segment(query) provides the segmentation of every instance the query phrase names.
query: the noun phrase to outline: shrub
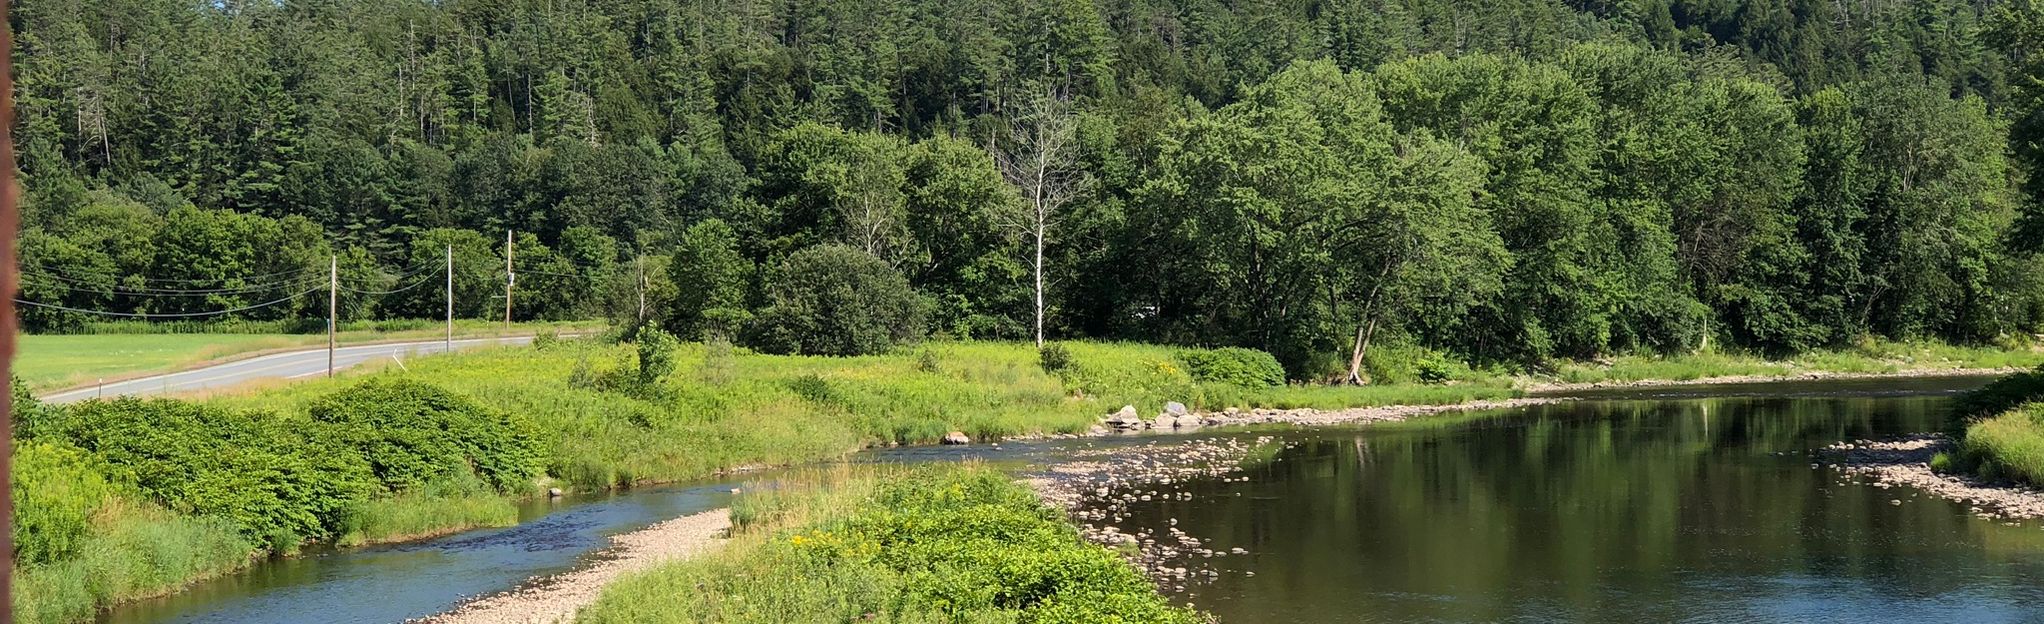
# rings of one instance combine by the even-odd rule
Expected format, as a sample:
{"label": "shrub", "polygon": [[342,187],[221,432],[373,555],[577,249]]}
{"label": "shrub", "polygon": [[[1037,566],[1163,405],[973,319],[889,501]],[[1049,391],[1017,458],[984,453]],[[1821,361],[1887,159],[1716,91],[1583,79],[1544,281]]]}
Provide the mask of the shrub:
{"label": "shrub", "polygon": [[32,432],[37,441],[64,441],[102,457],[110,470],[132,480],[143,493],[174,511],[202,515],[217,515],[235,523],[245,535],[281,548],[305,539],[331,538],[344,524],[349,509],[376,488],[369,467],[358,454],[332,452],[341,444],[323,424],[261,411],[237,411],[173,400],[122,399],[89,401],[60,410]]}
{"label": "shrub", "polygon": [[2007,375],[1981,388],[1960,396],[1954,403],[1952,408],[1955,415],[1964,420],[1977,420],[2001,414],[2023,404],[2036,401],[2044,401],[2044,366],[2035,370]]}
{"label": "shrub", "polygon": [[1386,344],[1372,348],[1366,358],[1365,366],[1369,374],[1369,381],[1378,384],[1409,384],[1413,383],[1440,384],[1471,374],[1467,365],[1443,352],[1418,346],[1405,344]]}
{"label": "shrub", "polygon": [[541,449],[531,425],[515,415],[490,410],[469,399],[432,385],[401,378],[384,376],[371,378],[313,402],[308,410],[314,419],[337,426],[336,437],[359,452],[384,488],[396,492],[412,490],[437,479],[455,477],[468,470],[499,491],[513,491],[525,486],[541,467]]}
{"label": "shrub", "polygon": [[1039,349],[1039,364],[1046,374],[1055,375],[1072,368],[1074,361],[1070,350],[1063,343],[1047,343]]}
{"label": "shrub", "polygon": [[1284,370],[1273,355],[1259,350],[1237,347],[1206,350],[1185,350],[1178,353],[1177,357],[1194,379],[1203,382],[1222,383],[1245,387],[1267,387],[1281,385],[1285,379]]}
{"label": "shrub", "polygon": [[14,560],[19,564],[32,564],[53,561],[69,555],[88,534],[92,514],[117,493],[117,485],[105,475],[100,460],[70,445],[29,441],[14,443],[12,477]]}
{"label": "shrub", "polygon": [[638,338],[638,383],[643,387],[653,387],[662,379],[673,372],[676,366],[675,353],[679,346],[679,341],[671,334],[658,328],[648,327],[640,332]]}
{"label": "shrub", "polygon": [[553,331],[539,331],[533,336],[532,345],[535,349],[544,351],[558,346],[560,339],[557,333]]}
{"label": "shrub", "polygon": [[795,252],[777,269],[768,296],[769,305],[754,322],[748,334],[748,345],[765,352],[817,355],[863,355],[883,352],[898,344],[917,340],[923,332],[919,300],[905,278],[878,258],[854,248],[832,243]]}

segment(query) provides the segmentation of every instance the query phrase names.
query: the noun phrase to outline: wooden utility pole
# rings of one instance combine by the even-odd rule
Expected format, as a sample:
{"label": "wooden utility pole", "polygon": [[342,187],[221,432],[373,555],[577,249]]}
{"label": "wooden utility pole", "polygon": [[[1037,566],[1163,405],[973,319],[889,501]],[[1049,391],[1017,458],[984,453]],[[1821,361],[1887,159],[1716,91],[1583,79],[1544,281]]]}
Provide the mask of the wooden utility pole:
{"label": "wooden utility pole", "polygon": [[512,290],[515,283],[515,274],[513,270],[513,259],[514,249],[513,234],[512,230],[507,230],[505,257],[506,261],[506,280],[505,297],[504,330],[508,333],[511,327],[512,309]]}
{"label": "wooden utility pole", "polygon": [[337,329],[338,315],[337,304],[338,300],[337,293],[337,256],[330,256],[329,313],[329,348],[327,362],[327,377],[333,377],[335,372],[335,355],[337,344]]}
{"label": "wooden utility pole", "polygon": [[446,247],[445,282],[445,335],[443,352],[451,352],[451,344],[453,329],[452,319],[453,301],[453,270],[451,250],[451,244]]}

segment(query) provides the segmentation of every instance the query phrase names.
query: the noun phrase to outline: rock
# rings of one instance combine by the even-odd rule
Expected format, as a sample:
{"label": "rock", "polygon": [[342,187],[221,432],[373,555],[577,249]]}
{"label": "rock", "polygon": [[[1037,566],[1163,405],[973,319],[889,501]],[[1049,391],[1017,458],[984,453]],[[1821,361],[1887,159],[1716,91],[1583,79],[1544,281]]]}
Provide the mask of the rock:
{"label": "rock", "polygon": [[948,445],[960,445],[969,444],[971,441],[967,435],[959,431],[951,431],[943,436],[942,443]]}
{"label": "rock", "polygon": [[1185,416],[1189,413],[1185,405],[1179,402],[1173,401],[1167,403],[1165,407],[1165,413],[1175,417]]}
{"label": "rock", "polygon": [[1178,425],[1178,419],[1172,415],[1168,414],[1160,414],[1155,418],[1153,426],[1155,429],[1164,430],[1176,429]]}
{"label": "rock", "polygon": [[563,489],[556,487],[548,489],[548,493],[550,497],[557,498],[563,496]]}
{"label": "rock", "polygon": [[1103,419],[1104,424],[1114,429],[1123,431],[1141,429],[1146,426],[1132,405],[1125,405],[1123,408]]}

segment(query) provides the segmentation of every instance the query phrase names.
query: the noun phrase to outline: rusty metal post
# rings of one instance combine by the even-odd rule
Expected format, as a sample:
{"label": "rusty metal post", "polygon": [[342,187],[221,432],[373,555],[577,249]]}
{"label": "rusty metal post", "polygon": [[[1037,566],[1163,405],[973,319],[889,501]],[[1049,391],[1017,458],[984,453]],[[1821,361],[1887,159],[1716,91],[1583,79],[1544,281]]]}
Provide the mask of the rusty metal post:
{"label": "rusty metal post", "polygon": [[[12,622],[13,559],[11,479],[13,406],[12,401],[12,362],[16,347],[17,318],[13,301],[20,285],[16,262],[19,225],[18,198],[15,175],[15,159],[11,130],[14,124],[11,54],[0,54],[0,291],[6,295],[0,297],[0,379],[6,379],[7,392],[0,393],[0,434],[5,434],[8,443],[0,446],[0,490],[8,493],[0,505],[0,553],[7,553],[7,564],[0,576],[0,622]],[[0,50],[13,51],[11,29],[0,28]],[[8,23],[11,2],[0,0],[0,23]]]}

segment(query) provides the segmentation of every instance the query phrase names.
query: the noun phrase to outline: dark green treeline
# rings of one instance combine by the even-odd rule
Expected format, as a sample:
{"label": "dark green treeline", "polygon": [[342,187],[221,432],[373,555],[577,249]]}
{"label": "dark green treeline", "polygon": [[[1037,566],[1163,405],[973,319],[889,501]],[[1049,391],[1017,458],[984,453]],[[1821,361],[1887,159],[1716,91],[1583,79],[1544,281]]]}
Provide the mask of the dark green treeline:
{"label": "dark green treeline", "polygon": [[[2044,6],[2014,2],[1761,0],[1228,1],[1206,0],[450,0],[286,1],[32,0],[14,10],[21,164],[28,195],[25,296],[35,301],[123,312],[194,312],[254,305],[322,285],[327,255],[340,255],[344,280],[366,293],[403,288],[428,275],[454,247],[458,315],[487,316],[500,309],[503,230],[519,231],[519,317],[638,316],[644,289],[650,317],[684,333],[743,328],[761,315],[783,261],[800,250],[838,242],[879,258],[913,286],[923,327],[955,336],[1021,338],[1032,334],[1035,247],[1028,191],[988,154],[1029,155],[1046,128],[1069,127],[1071,144],[1050,161],[1071,198],[1043,221],[1048,334],[1264,347],[1302,378],[1340,373],[1357,341],[1416,343],[1480,360],[1521,362],[1639,350],[1684,351],[1719,342],[1783,353],[1875,335],[1977,341],[2037,330],[2044,317],[2044,276],[2033,219],[2044,158]],[[437,315],[438,287],[384,295],[346,293],[349,317]],[[324,303],[310,298],[241,314],[251,318],[321,317]],[[31,325],[59,329],[81,317],[38,309]]]}

